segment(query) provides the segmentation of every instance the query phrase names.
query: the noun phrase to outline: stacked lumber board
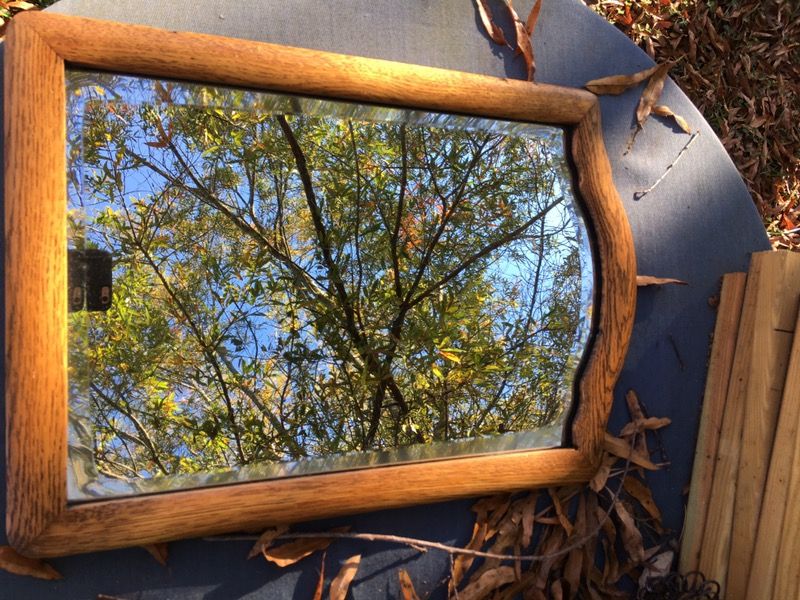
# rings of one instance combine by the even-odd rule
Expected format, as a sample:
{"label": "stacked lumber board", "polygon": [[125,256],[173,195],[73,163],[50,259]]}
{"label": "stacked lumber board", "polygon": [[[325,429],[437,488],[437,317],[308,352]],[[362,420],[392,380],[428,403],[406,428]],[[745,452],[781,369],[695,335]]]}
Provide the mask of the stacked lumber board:
{"label": "stacked lumber board", "polygon": [[698,571],[721,584],[727,600],[751,599],[758,600],[800,598],[800,383],[800,253],[766,252],[753,254],[749,272],[727,274],[723,279],[681,547],[680,572]]}

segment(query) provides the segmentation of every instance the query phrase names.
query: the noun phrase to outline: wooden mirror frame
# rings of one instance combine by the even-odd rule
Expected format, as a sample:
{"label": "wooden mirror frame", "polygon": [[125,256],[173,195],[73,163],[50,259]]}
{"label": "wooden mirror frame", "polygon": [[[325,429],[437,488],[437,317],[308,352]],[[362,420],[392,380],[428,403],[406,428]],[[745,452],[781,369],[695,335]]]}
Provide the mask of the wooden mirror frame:
{"label": "wooden mirror frame", "polygon": [[[633,324],[636,289],[636,267],[631,231],[612,177],[603,141],[597,97],[581,90],[241,40],[45,13],[30,13],[17,16],[10,25],[5,45],[5,221],[7,537],[13,546],[29,556],[57,556],[263,527],[318,518],[545,486],[588,482],[598,465],[615,383],[623,364]],[[595,245],[595,330],[578,384],[571,447],[503,452],[170,492],[144,496],[71,503],[67,500],[67,332],[66,121],[65,66],[471,115],[566,126],[580,194]]]}

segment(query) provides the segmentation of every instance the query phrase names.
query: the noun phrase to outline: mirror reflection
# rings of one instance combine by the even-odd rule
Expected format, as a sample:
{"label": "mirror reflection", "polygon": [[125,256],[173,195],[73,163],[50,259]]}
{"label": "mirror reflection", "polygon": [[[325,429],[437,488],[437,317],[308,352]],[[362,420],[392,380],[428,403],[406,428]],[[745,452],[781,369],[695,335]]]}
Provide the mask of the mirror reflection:
{"label": "mirror reflection", "polygon": [[560,128],[379,107],[106,74],[68,71],[68,171],[70,444],[69,481],[72,501],[467,454],[559,445],[573,394],[573,381],[589,332],[593,275],[585,228],[576,209]]}

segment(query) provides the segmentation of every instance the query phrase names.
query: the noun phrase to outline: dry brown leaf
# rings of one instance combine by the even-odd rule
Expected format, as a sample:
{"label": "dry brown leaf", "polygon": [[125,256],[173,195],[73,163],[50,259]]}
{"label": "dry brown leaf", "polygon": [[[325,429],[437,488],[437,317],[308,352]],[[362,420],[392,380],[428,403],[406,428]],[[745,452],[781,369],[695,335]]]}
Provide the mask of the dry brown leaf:
{"label": "dry brown leaf", "polygon": [[[321,536],[317,538],[304,538],[275,547],[265,549],[262,553],[265,559],[274,563],[280,567],[292,565],[317,551],[326,549],[332,543],[333,539]],[[349,527],[340,527],[329,530],[333,533],[343,532],[349,530]]]}
{"label": "dry brown leaf", "polygon": [[650,417],[642,419],[638,419],[625,425],[620,433],[620,437],[624,437],[647,430],[656,430],[662,428],[671,424],[671,419],[664,417],[660,418],[654,417]]}
{"label": "dry brown leaf", "polygon": [[495,569],[485,572],[475,581],[462,590],[458,595],[458,600],[480,600],[486,598],[488,594],[502,586],[514,581],[515,577],[514,567],[509,566],[500,566]]}
{"label": "dry brown leaf", "polygon": [[247,559],[250,559],[263,553],[264,550],[271,546],[271,545],[276,538],[284,533],[289,529],[289,525],[278,525],[278,526],[265,530],[258,539],[248,554]]}
{"label": "dry brown leaf", "polygon": [[633,517],[624,505],[620,500],[615,500],[614,505],[614,509],[619,519],[621,527],[620,532],[623,546],[628,554],[632,563],[637,564],[641,563],[644,558],[644,551],[642,534],[636,526]]}
{"label": "dry brown leaf", "polygon": [[589,483],[590,488],[595,492],[598,493],[605,488],[609,475],[610,476],[612,465],[619,459],[616,457],[611,455],[606,452],[596,473]]}
{"label": "dry brown leaf", "polygon": [[626,392],[625,397],[629,412],[632,420],[642,420],[646,418],[641,406],[637,393],[632,388]]}
{"label": "dry brown leaf", "polygon": [[653,114],[664,117],[672,117],[681,129],[686,133],[691,134],[692,130],[687,121],[681,116],[675,113],[667,105],[655,105],[652,110]]}
{"label": "dry brown leaf", "polygon": [[526,25],[521,20],[517,12],[513,7],[511,0],[504,0],[505,3],[515,27],[516,35],[516,52],[522,55],[526,65],[528,81],[534,81],[535,68],[536,70],[532,43]]}
{"label": "dry brown leaf", "polygon": [[673,284],[680,285],[688,285],[687,281],[671,278],[665,278],[643,275],[637,275],[636,280],[637,286],[640,287],[655,285]]}
{"label": "dry brown leaf", "polygon": [[653,498],[652,492],[648,486],[636,477],[626,477],[623,483],[625,491],[637,500],[645,510],[657,523],[660,529],[661,523],[661,513]]}
{"label": "dry brown leaf", "polygon": [[558,520],[568,536],[573,532],[573,526],[564,512],[563,507],[556,491],[552,488],[548,488],[548,493],[551,499]]}
{"label": "dry brown leaf", "polygon": [[658,64],[648,69],[636,73],[625,75],[616,75],[597,79],[587,82],[584,87],[588,90],[598,95],[618,95],[647,79],[658,69]]}
{"label": "dry brown leaf", "polygon": [[48,564],[40,560],[25,557],[9,546],[0,546],[0,569],[19,575],[28,576],[40,579],[51,580],[61,579],[63,576]]}
{"label": "dry brown leaf", "polygon": [[671,67],[671,63],[665,63],[658,66],[648,81],[640,99],[636,114],[637,123],[639,128],[641,128],[650,114],[654,106],[660,98],[668,72]]}
{"label": "dry brown leaf", "polygon": [[582,548],[574,548],[569,554],[563,570],[563,577],[568,586],[568,597],[573,599],[576,595],[580,584],[580,578],[583,565],[583,553]]}
{"label": "dry brown leaf", "polygon": [[490,38],[496,43],[502,45],[507,45],[507,41],[501,28],[493,21],[493,16],[486,0],[476,0],[481,20],[486,31]]}
{"label": "dry brown leaf", "polygon": [[529,36],[532,35],[538,20],[541,9],[542,4],[542,0],[536,0],[536,1],[529,14],[526,23],[526,30]]}
{"label": "dry brown leaf", "polygon": [[524,593],[523,600],[547,600],[547,596],[545,595],[543,591],[538,588],[534,587],[529,587]]}
{"label": "dry brown leaf", "polygon": [[[453,561],[452,571],[449,586],[451,593],[456,589],[471,566],[474,561],[474,557],[466,554],[459,554]],[[480,550],[486,539],[486,534],[489,527],[485,521],[476,520],[473,529],[473,534],[471,540],[465,548],[471,550]]]}
{"label": "dry brown leaf", "polygon": [[539,563],[535,586],[541,589],[545,589],[551,571],[555,564],[563,560],[563,556],[552,556],[552,554],[562,548],[562,544],[565,538],[563,530],[560,528],[556,529],[552,529],[546,539],[537,547],[537,552],[548,557]]}
{"label": "dry brown leaf", "polygon": [[317,585],[312,600],[322,600],[325,578],[325,564],[326,552],[323,552],[321,560],[321,563]]}
{"label": "dry brown leaf", "polygon": [[604,441],[603,446],[606,451],[625,460],[629,459],[634,464],[649,470],[658,470],[659,466],[650,461],[647,456],[631,448],[628,441],[615,437],[607,432],[604,437]]}
{"label": "dry brown leaf", "polygon": [[329,596],[330,600],[345,600],[351,584],[357,572],[361,559],[361,555],[359,554],[350,557],[345,561],[338,574],[332,581],[330,585]]}
{"label": "dry brown leaf", "polygon": [[420,600],[420,599],[414,588],[413,583],[410,576],[406,570],[400,568],[398,574],[400,585],[400,589],[402,600]]}
{"label": "dry brown leaf", "polygon": [[529,494],[529,500],[524,509],[522,515],[522,526],[521,547],[526,548],[530,545],[532,538],[535,523],[536,511],[536,506],[538,498],[538,493],[534,492]]}
{"label": "dry brown leaf", "polygon": [[150,544],[142,546],[147,552],[151,554],[156,561],[163,566],[167,567],[168,553],[168,543],[157,543],[155,544]]}

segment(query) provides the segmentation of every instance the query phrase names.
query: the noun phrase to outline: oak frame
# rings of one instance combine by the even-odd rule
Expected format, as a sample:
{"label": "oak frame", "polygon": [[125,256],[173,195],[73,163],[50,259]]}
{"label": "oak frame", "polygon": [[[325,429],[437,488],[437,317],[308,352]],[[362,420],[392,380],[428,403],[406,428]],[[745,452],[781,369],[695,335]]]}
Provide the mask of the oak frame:
{"label": "oak frame", "polygon": [[[625,357],[633,325],[636,267],[631,231],[613,180],[602,137],[597,97],[587,91],[242,40],[42,13],[18,15],[9,27],[5,51],[5,217],[7,537],[12,545],[27,555],[47,557],[115,548],[347,514],[541,486],[587,482],[598,464],[614,387]],[[516,451],[195,489],[144,496],[69,504],[67,500],[67,309],[65,115],[65,64],[84,68],[432,110],[567,126],[579,190],[595,241],[598,285],[594,336],[578,386],[577,410],[572,427],[573,448]]]}

